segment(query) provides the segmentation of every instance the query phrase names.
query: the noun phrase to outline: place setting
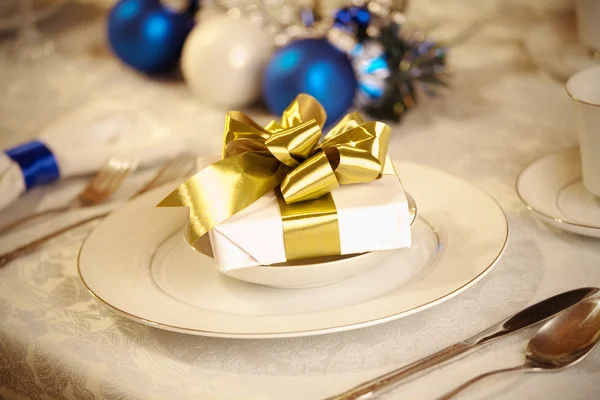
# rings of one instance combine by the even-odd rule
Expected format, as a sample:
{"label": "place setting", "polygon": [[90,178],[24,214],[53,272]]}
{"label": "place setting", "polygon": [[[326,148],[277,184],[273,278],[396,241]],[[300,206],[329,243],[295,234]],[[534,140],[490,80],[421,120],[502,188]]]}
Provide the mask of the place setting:
{"label": "place setting", "polygon": [[[444,302],[468,288],[490,271],[500,258],[508,241],[508,223],[500,206],[482,190],[452,175],[416,164],[392,160],[387,153],[390,127],[379,122],[366,122],[356,113],[348,114],[322,135],[326,120],[325,110],[312,96],[301,94],[286,108],[280,121],[271,121],[263,128],[243,113],[229,112],[225,119],[222,156],[197,158],[197,173],[183,183],[171,183],[140,196],[106,218],[84,241],[77,261],[80,278],[95,298],[120,315],[155,328],[187,334],[223,338],[256,339],[286,338],[330,333],[365,327],[401,318]],[[600,339],[600,315],[596,288],[588,287],[557,294],[519,312],[473,336],[425,358],[349,389],[328,399],[341,400],[373,398],[395,388],[414,375],[418,375],[474,349],[549,320],[530,339],[524,364],[481,374],[440,397],[447,400],[488,376],[516,371],[559,371],[577,363],[592,351]],[[562,347],[553,346],[556,341],[576,333],[581,340]]]}
{"label": "place setting", "polygon": [[[568,5],[489,4],[484,6],[413,3],[391,0],[301,4],[283,0],[260,3],[233,1],[100,0],[101,20],[75,23],[73,15],[60,13],[64,0],[12,0],[0,7],[0,32],[10,33],[2,44],[7,98],[0,106],[0,320],[0,399],[149,399],[160,398],[325,400],[490,398],[594,398],[600,333],[599,248],[594,247],[600,235],[600,69],[596,55],[600,33],[595,24],[600,7],[587,0]],[[550,96],[557,84],[540,71],[565,82],[564,107]],[[61,34],[39,32],[37,24],[51,16]],[[428,34],[444,31],[464,33],[444,44]],[[79,50],[61,51],[77,41]],[[543,144],[556,138],[561,147]]]}
{"label": "place setting", "polygon": [[[441,303],[473,285],[495,266],[509,238],[506,217],[496,202],[479,189],[458,178],[430,168],[403,162],[392,162],[386,151],[390,128],[378,122],[365,122],[356,114],[347,115],[318,142],[325,115],[320,105],[311,96],[301,95],[285,111],[281,120],[262,128],[242,114],[228,113],[224,137],[224,159],[211,164],[200,158],[197,175],[181,185],[174,184],[139,197],[107,218],[86,240],[79,256],[79,274],[94,296],[128,318],[168,330],[209,336],[243,338],[268,338],[302,336],[363,327],[399,318]],[[368,173],[355,165],[375,166],[367,182],[343,185],[326,194],[322,180],[336,187],[336,178],[351,182]],[[289,172],[277,189],[279,171],[291,169],[280,161],[298,163],[290,154],[304,150],[305,161]],[[248,201],[246,196],[254,196],[260,184],[270,190],[230,217],[224,213]],[[322,192],[331,202],[338,221],[332,230]],[[319,197],[288,204],[284,197],[299,194]],[[325,159],[326,155],[340,158],[335,171]],[[215,210],[215,216],[194,214],[203,208]],[[200,236],[195,225],[212,226]],[[225,221],[210,225],[205,222],[225,217]],[[302,212],[314,214],[302,223]],[[246,188],[248,194],[234,191],[236,187]],[[307,141],[293,148],[298,137]],[[276,175],[262,183],[268,173]],[[330,178],[321,178],[328,169]],[[254,157],[253,164],[243,158]],[[235,155],[236,148],[245,151]]]}
{"label": "place setting", "polygon": [[[122,204],[0,256],[3,267],[40,247],[46,240],[92,220],[103,218],[84,240],[77,261],[79,278],[92,295],[118,315],[155,328],[192,335],[236,339],[276,339],[318,335],[367,327],[405,317],[445,302],[477,283],[498,263],[507,245],[509,232],[506,216],[496,201],[476,186],[445,172],[389,157],[388,148],[391,130],[384,122],[365,121],[359,113],[349,113],[334,125],[327,125],[325,108],[313,97],[302,93],[283,111],[281,118],[261,126],[241,112],[231,111],[225,115],[222,156],[195,157],[180,155],[167,162]],[[516,371],[559,371],[581,361],[600,340],[600,314],[596,287],[587,287],[559,293],[521,311],[467,339],[329,398],[335,400],[373,398],[476,348],[547,321],[530,339],[524,365],[481,374],[440,397],[449,399],[487,376]],[[105,202],[138,166],[140,159],[126,161],[113,157],[67,206],[38,212],[2,228],[5,234],[48,214],[69,212],[77,208],[92,208]],[[24,190],[60,177],[57,158],[68,166],[57,143],[55,154],[39,139],[6,152],[13,168],[22,168]],[[120,121],[103,127],[105,135],[122,130],[124,122],[105,108],[102,112],[79,113],[47,132],[65,132],[65,127],[96,126],[98,119]],[[556,337],[567,337],[576,333],[581,340],[555,347]],[[49,143],[61,136],[55,133],[39,136]],[[569,150],[570,161],[577,160],[574,150]]]}

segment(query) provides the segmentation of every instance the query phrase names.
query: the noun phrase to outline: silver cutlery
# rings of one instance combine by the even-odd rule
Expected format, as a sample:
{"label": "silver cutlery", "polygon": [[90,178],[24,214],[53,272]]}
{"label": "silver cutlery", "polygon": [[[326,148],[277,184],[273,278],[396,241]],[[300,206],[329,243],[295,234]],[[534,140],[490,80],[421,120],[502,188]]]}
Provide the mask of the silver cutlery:
{"label": "silver cutlery", "polygon": [[4,234],[24,223],[45,215],[56,213],[66,212],[75,209],[94,206],[105,202],[115,192],[119,189],[129,174],[137,169],[137,162],[134,160],[129,160],[112,158],[89,182],[79,194],[70,202],[65,206],[57,207],[45,210],[26,216],[0,228],[0,235]]}
{"label": "silver cutlery", "polygon": [[591,353],[600,340],[600,297],[582,301],[545,323],[531,338],[525,352],[526,359],[524,364],[513,367],[495,370],[479,375],[440,397],[439,400],[448,400],[471,385],[487,377],[502,373],[515,372],[557,372],[578,363]]}
{"label": "silver cutlery", "polygon": [[[175,180],[187,177],[196,169],[193,157],[182,157],[166,163],[148,182],[127,200],[130,200],[138,196],[162,185]],[[103,218],[110,214],[111,210],[82,220],[59,229],[33,241],[1,255],[0,256],[0,267],[1,267],[22,256],[32,252],[48,241],[71,230],[95,220]]]}
{"label": "silver cutlery", "polygon": [[466,352],[510,334],[515,333],[544,321],[599,291],[596,287],[586,287],[565,292],[551,297],[532,305],[466,340],[454,344],[420,360],[363,383],[345,392],[327,399],[328,400],[361,400],[372,399],[396,387],[405,379],[418,373],[423,373],[428,369],[446,362]]}
{"label": "silver cutlery", "polygon": [[167,162],[156,172],[152,178],[132,195],[129,199],[132,199],[155,188],[176,180],[187,177],[196,171],[196,158],[192,156],[181,156]]}

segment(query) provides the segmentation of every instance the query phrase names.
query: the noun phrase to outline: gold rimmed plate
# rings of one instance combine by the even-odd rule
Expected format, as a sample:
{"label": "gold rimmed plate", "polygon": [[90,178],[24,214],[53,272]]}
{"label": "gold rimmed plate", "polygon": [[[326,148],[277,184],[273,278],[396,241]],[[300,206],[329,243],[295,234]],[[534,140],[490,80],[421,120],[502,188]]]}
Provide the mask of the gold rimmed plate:
{"label": "gold rimmed plate", "polygon": [[328,333],[364,327],[403,317],[443,302],[471,286],[492,269],[504,250],[508,234],[508,228],[504,214],[496,202],[478,188],[458,178],[437,170],[409,163],[398,162],[397,166],[406,190],[411,193],[419,207],[419,215],[412,228],[413,248],[396,250],[372,268],[331,285],[295,290],[273,288],[239,281],[218,272],[208,256],[203,263],[198,261],[200,255],[188,246],[180,231],[188,216],[187,209],[158,209],[154,207],[175,185],[158,189],[137,199],[110,216],[92,232],[83,245],[79,259],[79,271],[82,279],[93,295],[122,315],[142,323],[173,331],[216,337],[259,338],[292,337]]}
{"label": "gold rimmed plate", "polygon": [[545,155],[525,167],[517,179],[516,190],[519,197],[529,210],[546,223],[569,232],[592,237],[600,237],[600,199],[585,189],[582,180],[580,152],[578,148],[570,148]]}

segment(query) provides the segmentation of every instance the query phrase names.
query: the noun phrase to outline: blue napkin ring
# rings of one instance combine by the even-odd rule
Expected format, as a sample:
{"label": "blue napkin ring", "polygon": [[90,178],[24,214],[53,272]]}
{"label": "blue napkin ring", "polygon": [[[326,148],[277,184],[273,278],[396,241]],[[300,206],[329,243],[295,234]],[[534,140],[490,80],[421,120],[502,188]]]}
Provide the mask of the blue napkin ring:
{"label": "blue napkin ring", "polygon": [[56,159],[51,151],[45,144],[38,140],[34,140],[7,150],[5,152],[11,159],[19,165],[23,175],[26,188],[28,190],[35,186],[54,182],[60,178],[60,170]]}

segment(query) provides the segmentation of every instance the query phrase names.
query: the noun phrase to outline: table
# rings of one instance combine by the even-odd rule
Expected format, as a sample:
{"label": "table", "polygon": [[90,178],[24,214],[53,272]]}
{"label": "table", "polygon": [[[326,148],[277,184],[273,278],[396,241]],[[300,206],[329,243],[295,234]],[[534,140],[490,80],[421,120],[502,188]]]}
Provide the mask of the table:
{"label": "table", "polygon": [[[501,10],[495,1],[473,2],[456,0],[443,5],[432,1],[414,2],[414,20],[440,28],[437,32],[460,31],[458,14],[473,19],[489,17],[484,27],[452,49],[450,62],[454,70],[452,87],[442,99],[424,101],[402,124],[393,127],[392,156],[442,169],[471,181],[492,195],[503,207],[509,220],[510,234],[507,250],[494,270],[473,287],[444,304],[400,320],[365,329],[313,337],[279,340],[229,340],[197,337],[162,331],[120,318],[89,295],[76,274],[77,251],[94,224],[75,230],[47,244],[42,250],[0,269],[0,399],[317,399],[332,394],[461,340],[531,303],[561,291],[582,286],[600,286],[600,241],[554,230],[535,219],[517,197],[514,187],[517,174],[527,163],[548,152],[576,144],[568,100],[561,83],[551,79],[532,63],[521,45],[522,31],[544,15],[539,3],[506,2]],[[5,62],[0,65],[0,144],[2,148],[24,141],[57,116],[86,101],[96,98],[123,100],[148,111],[172,128],[173,134],[185,137],[199,154],[213,152],[219,148],[223,111],[199,103],[179,79],[150,80],[123,67],[101,46],[105,1],[70,3],[59,15],[41,26],[57,40],[62,56],[21,70]],[[507,376],[491,379],[465,392],[462,398],[503,398],[595,399],[600,388],[600,350],[579,365],[558,375]],[[494,344],[387,394],[384,399],[431,399],[476,374],[522,362],[527,333]],[[0,215],[0,224],[32,210],[67,201],[84,182],[76,180],[32,191]],[[0,240],[0,250],[9,248],[81,215],[71,214],[65,217],[45,219],[40,225]],[[267,116],[255,109],[254,114],[266,120]],[[442,20],[450,21],[446,26],[435,25]]]}

